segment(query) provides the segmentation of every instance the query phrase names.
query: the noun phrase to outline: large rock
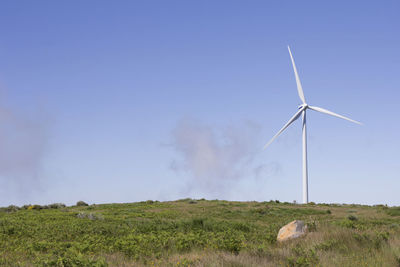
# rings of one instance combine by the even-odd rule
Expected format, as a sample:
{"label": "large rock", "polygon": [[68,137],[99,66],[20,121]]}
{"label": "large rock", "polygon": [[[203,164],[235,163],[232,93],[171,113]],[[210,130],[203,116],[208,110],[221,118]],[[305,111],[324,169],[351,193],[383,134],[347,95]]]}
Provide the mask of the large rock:
{"label": "large rock", "polygon": [[295,220],[282,227],[279,231],[277,238],[278,241],[285,241],[290,239],[297,238],[306,234],[307,227],[304,222],[299,220]]}

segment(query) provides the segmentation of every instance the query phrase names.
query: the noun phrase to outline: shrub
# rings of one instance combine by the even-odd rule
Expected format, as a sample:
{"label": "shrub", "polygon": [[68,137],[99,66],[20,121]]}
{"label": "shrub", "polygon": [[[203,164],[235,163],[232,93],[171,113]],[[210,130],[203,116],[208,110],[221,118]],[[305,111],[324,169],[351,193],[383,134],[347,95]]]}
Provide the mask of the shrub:
{"label": "shrub", "polygon": [[55,203],[48,205],[49,208],[54,209],[65,208],[66,206],[65,204],[61,203]]}
{"label": "shrub", "polygon": [[271,244],[275,244],[277,241],[277,237],[276,233],[270,232],[266,234],[265,239],[267,242],[267,243]]}
{"label": "shrub", "polygon": [[361,234],[359,233],[353,233],[352,236],[357,242],[361,244],[364,243],[371,243],[371,241],[369,237],[366,233]]}
{"label": "shrub", "polygon": [[90,267],[88,266],[104,267],[108,266],[104,258],[98,258],[91,256],[84,255],[75,250],[69,250],[61,255],[46,256],[42,256],[36,259],[35,266],[61,266],[68,267],[81,266],[85,266]]}
{"label": "shrub", "polygon": [[[176,201],[178,202],[188,202],[193,199],[189,198],[183,198],[185,199],[180,199]],[[219,200],[215,200],[213,201],[217,201]]]}
{"label": "shrub", "polygon": [[202,218],[193,218],[191,222],[192,226],[192,229],[199,228],[203,228],[205,224],[205,220]]}
{"label": "shrub", "polygon": [[318,266],[319,260],[315,250],[313,249],[305,250],[304,248],[300,247],[293,247],[292,252],[296,255],[293,257],[288,257],[287,261],[287,266],[295,267]]}
{"label": "shrub", "polygon": [[251,230],[251,226],[248,224],[240,222],[236,222],[234,223],[233,223],[231,227],[236,230],[238,231],[245,232],[250,232]]}
{"label": "shrub", "polygon": [[86,202],[82,201],[78,201],[76,204],[76,206],[88,206],[88,204]]}
{"label": "shrub", "polygon": [[263,215],[267,214],[270,210],[270,207],[268,206],[264,206],[266,207],[256,208],[251,211],[254,212],[258,214]]}
{"label": "shrub", "polygon": [[77,214],[77,218],[83,219],[86,218],[90,220],[102,220],[105,218],[102,215],[93,213],[85,213],[81,212]]}
{"label": "shrub", "polygon": [[316,245],[315,248],[315,249],[325,251],[337,251],[342,253],[346,253],[349,249],[342,241],[335,239],[329,239],[325,241]]}
{"label": "shrub", "polygon": [[327,215],[328,214],[331,214],[331,210],[327,209],[329,210],[326,210]]}
{"label": "shrub", "polygon": [[31,206],[32,208],[30,209],[39,210],[40,210],[44,208],[43,206],[39,205],[35,205]]}
{"label": "shrub", "polygon": [[350,215],[346,218],[348,218],[348,220],[352,221],[356,221],[359,219],[357,217],[353,215]]}
{"label": "shrub", "polygon": [[386,213],[391,216],[400,216],[400,207],[392,207],[394,208],[389,208],[385,209]]}
{"label": "shrub", "polygon": [[378,232],[374,238],[373,239],[373,244],[376,249],[379,249],[382,245],[388,241],[389,237],[389,233],[387,232]]}
{"label": "shrub", "polygon": [[8,206],[5,210],[7,212],[15,212],[19,210],[20,208],[19,207],[14,205],[12,205]]}
{"label": "shrub", "polygon": [[314,221],[310,222],[309,222],[305,225],[307,225],[307,231],[311,232],[315,232],[317,229],[316,222]]}
{"label": "shrub", "polygon": [[229,230],[222,232],[219,236],[217,240],[218,246],[219,249],[228,251],[237,255],[243,247],[244,245],[244,236],[231,230]]}
{"label": "shrub", "polygon": [[400,256],[396,256],[396,261],[398,265],[399,267],[400,265]]}
{"label": "shrub", "polygon": [[386,205],[380,204],[375,205],[373,206],[381,209],[388,209],[388,206]]}

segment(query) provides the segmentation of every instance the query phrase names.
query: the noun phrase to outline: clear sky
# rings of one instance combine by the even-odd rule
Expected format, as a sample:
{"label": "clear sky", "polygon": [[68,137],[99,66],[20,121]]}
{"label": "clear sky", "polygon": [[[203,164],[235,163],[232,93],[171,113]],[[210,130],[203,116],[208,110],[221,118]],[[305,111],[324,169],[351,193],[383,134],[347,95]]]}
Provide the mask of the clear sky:
{"label": "clear sky", "polygon": [[309,201],[322,202],[400,205],[400,142],[399,138],[400,68],[400,1],[114,1],[1,1],[0,6],[0,206],[60,202],[72,204],[79,200],[95,203],[143,201],[148,199],[169,200],[189,197],[213,199],[301,201],[301,124],[299,120],[265,151],[261,148],[296,111],[300,102],[286,45],[291,46],[308,102],[363,122],[362,126],[314,112],[308,112],[309,154]]}

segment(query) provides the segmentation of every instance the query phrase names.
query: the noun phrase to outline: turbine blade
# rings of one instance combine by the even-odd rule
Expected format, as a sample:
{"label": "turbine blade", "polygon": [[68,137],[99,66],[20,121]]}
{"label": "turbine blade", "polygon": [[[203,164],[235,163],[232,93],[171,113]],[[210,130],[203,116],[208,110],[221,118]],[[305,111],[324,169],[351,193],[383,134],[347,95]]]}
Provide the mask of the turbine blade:
{"label": "turbine blade", "polygon": [[265,145],[263,149],[266,149],[280,134],[292,123],[299,118],[300,114],[303,112],[304,108],[303,108],[296,112],[296,113],[283,127],[269,142]]}
{"label": "turbine blade", "polygon": [[351,119],[347,117],[340,115],[325,109],[318,107],[312,106],[308,106],[310,109],[333,116],[346,120],[347,120],[354,123],[362,125],[362,123]]}
{"label": "turbine blade", "polygon": [[298,94],[300,98],[303,103],[306,103],[305,99],[304,94],[300,80],[295,63],[289,45],[288,48],[292,63],[294,72],[295,74],[296,82],[297,86]]}

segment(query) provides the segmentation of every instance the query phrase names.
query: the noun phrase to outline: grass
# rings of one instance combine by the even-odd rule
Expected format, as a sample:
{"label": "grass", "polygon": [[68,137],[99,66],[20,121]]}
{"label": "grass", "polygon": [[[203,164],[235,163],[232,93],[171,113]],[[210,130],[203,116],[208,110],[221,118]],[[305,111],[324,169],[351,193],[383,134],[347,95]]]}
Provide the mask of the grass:
{"label": "grass", "polygon": [[[21,208],[14,206],[0,209],[0,266],[254,266],[400,266],[400,207],[390,208],[380,205],[375,206],[320,204],[298,205],[288,203],[268,202],[234,202],[215,200],[200,200],[185,199],[171,202],[150,201],[123,204],[83,205],[66,207],[61,204],[25,206]],[[308,225],[309,232],[305,237],[282,243],[276,243],[276,237],[280,227],[296,219],[305,221]]]}

